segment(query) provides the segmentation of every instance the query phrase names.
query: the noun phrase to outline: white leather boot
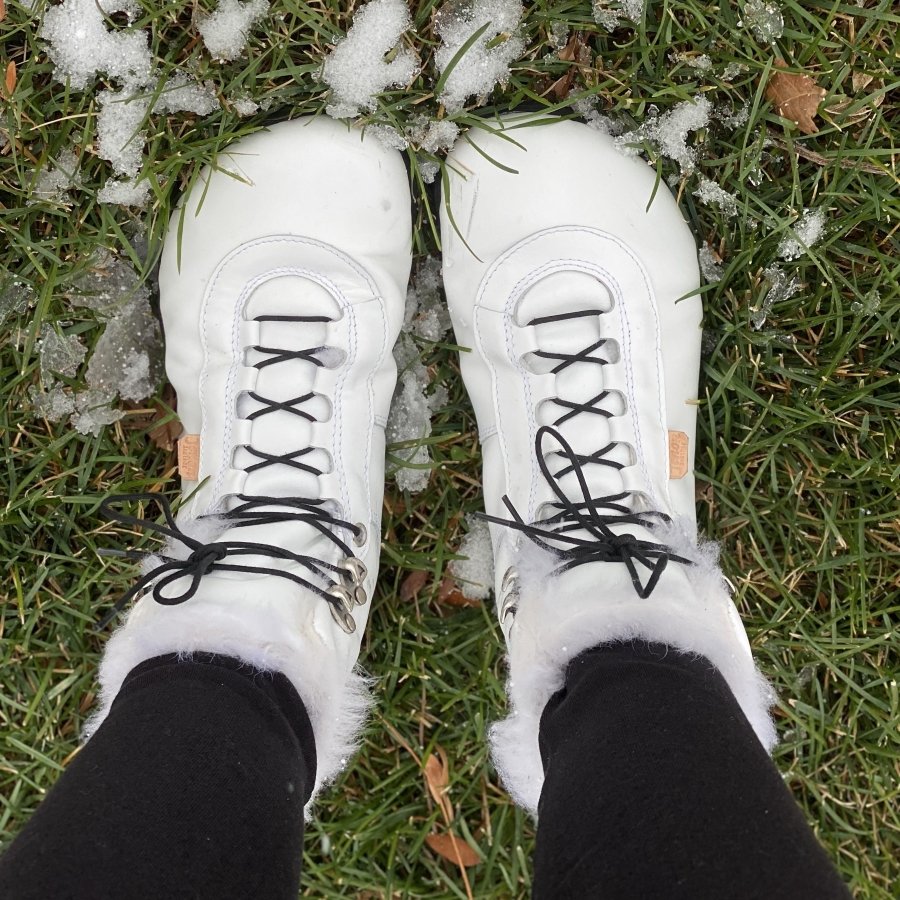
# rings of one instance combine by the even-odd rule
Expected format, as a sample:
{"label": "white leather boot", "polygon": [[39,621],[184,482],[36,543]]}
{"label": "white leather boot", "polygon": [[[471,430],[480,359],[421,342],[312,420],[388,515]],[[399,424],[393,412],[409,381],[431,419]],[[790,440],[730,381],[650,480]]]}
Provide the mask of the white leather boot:
{"label": "white leather boot", "polygon": [[[385,445],[384,428],[397,373],[391,350],[402,323],[411,258],[410,192],[402,155],[325,117],[283,123],[235,143],[206,170],[173,217],[162,261],[160,283],[168,375],[178,394],[178,412],[186,432],[178,445],[184,499],[176,522],[162,529],[147,520],[141,525],[168,535],[168,548],[145,564],[145,574],[132,594],[148,590],[107,645],[101,666],[102,708],[90,727],[97,729],[127,673],[141,661],[164,653],[206,651],[230,655],[262,669],[284,672],[301,695],[314,728],[317,754],[316,790],[336,775],[347,761],[368,705],[365,679],[354,671],[378,570]],[[120,499],[113,517],[128,521]]]}
{"label": "white leather boot", "polygon": [[645,639],[706,656],[724,675],[763,744],[770,749],[776,737],[768,713],[773,694],[753,663],[747,638],[720,571],[714,545],[697,546],[693,471],[701,322],[696,246],[672,196],[643,162],[618,154],[609,138],[583,124],[558,120],[535,126],[533,116],[511,116],[468,132],[451,153],[441,221],[445,285],[457,340],[472,351],[461,355],[461,369],[477,415],[484,460],[484,493],[494,546],[498,616],[508,644],[511,715],[492,729],[495,762],[514,799],[536,812],[543,776],[538,746],[539,719],[549,697],[562,686],[567,663],[582,651],[609,641]]}

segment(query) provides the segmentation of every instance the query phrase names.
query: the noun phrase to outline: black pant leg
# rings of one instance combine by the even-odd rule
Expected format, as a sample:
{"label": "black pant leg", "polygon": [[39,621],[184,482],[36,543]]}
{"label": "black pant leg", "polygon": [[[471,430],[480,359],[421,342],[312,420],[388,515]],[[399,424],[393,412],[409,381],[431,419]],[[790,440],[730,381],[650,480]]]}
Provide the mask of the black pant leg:
{"label": "black pant leg", "polygon": [[255,673],[237,660],[197,653],[189,662],[166,656],[147,661],[129,674],[106,720],[74,760],[0,860],[0,896],[6,900],[142,900],[296,898],[299,889],[304,818],[303,809],[314,783],[316,761],[313,733],[301,699],[283,674]]}
{"label": "black pant leg", "polygon": [[564,688],[552,697],[542,716],[539,738],[546,779],[540,799],[534,882],[535,898],[614,898],[716,900],[846,900],[850,895],[755,734],[721,675],[705,659],[688,656],[661,645],[618,643],[588,650],[570,663]]}

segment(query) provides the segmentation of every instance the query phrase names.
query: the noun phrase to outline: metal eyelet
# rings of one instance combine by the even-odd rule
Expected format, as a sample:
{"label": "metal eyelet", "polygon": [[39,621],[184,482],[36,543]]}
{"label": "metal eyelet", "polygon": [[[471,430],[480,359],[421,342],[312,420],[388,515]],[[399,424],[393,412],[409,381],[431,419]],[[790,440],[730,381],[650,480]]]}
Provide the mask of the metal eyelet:
{"label": "metal eyelet", "polygon": [[509,566],[504,574],[500,587],[501,593],[505,593],[512,582],[518,580],[518,574],[517,569],[513,566]]}
{"label": "metal eyelet", "polygon": [[501,582],[500,592],[503,597],[500,607],[499,616],[500,623],[503,623],[509,615],[515,616],[517,612],[519,597],[519,577],[517,569],[511,565],[506,571]]}
{"label": "metal eyelet", "polygon": [[368,598],[366,592],[361,586],[357,585],[354,591],[354,595],[355,601],[357,606],[364,606],[368,602]]}
{"label": "metal eyelet", "polygon": [[340,601],[343,608],[349,615],[355,607],[355,597],[353,593],[345,587],[341,585],[334,585],[328,589],[326,593]]}
{"label": "metal eyelet", "polygon": [[355,632],[356,628],[356,623],[352,615],[344,609],[341,603],[329,603],[329,607],[333,618],[346,634],[351,634]]}
{"label": "metal eyelet", "polygon": [[356,529],[352,539],[355,546],[360,547],[364,546],[367,542],[368,538],[368,531],[366,527],[363,523],[359,522],[360,523],[355,523],[354,528]]}
{"label": "metal eyelet", "polygon": [[362,561],[355,557],[348,557],[341,563],[341,567],[346,570],[352,582],[358,585],[364,581],[367,575],[367,568]]}

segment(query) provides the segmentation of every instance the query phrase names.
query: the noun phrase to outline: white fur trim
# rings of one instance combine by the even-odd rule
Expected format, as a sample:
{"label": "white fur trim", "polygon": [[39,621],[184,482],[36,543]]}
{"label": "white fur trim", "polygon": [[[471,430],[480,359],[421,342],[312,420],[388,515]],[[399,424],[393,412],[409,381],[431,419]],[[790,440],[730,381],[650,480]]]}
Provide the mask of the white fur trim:
{"label": "white fur trim", "polygon": [[[516,802],[536,816],[544,776],[538,745],[540,716],[552,695],[563,686],[566,667],[573,658],[592,647],[611,642],[635,639],[663,643],[681,651],[706,657],[723,675],[763,746],[770,752],[778,740],[769,710],[776,698],[770,685],[755,665],[717,562],[718,546],[707,542],[697,547],[684,525],[674,524],[666,529],[657,529],[652,538],[672,548],[675,553],[695,561],[693,567],[671,563],[649,599],[640,600],[629,583],[610,590],[606,580],[593,587],[605,590],[602,598],[586,596],[583,588],[573,596],[559,596],[569,572],[551,586],[544,580],[531,580],[525,576],[528,566],[520,567],[521,600],[509,641],[509,696],[511,712],[507,719],[493,725],[490,732],[494,762],[508,791]],[[621,564],[599,564],[623,570]],[[591,578],[599,580],[595,568]]]}
{"label": "white fur trim", "polygon": [[[162,607],[148,595],[135,604],[123,626],[108,640],[98,675],[101,689],[99,708],[86,725],[85,739],[89,739],[108,715],[110,707],[128,673],[143,661],[172,652],[188,658],[195,652],[210,652],[238,658],[260,670],[283,673],[298,691],[311,721],[316,743],[317,764],[314,790],[306,809],[308,815],[317,792],[339,774],[357,749],[358,736],[364,724],[371,701],[369,689],[371,680],[355,669],[348,673],[347,652],[338,652],[316,629],[298,622],[296,611],[309,604],[323,604],[319,598],[299,598],[289,609],[282,596],[265,597],[269,587],[264,580],[250,579],[245,583],[228,584],[229,602],[198,595],[189,601],[174,607]],[[234,594],[237,590],[246,590],[245,598]]]}

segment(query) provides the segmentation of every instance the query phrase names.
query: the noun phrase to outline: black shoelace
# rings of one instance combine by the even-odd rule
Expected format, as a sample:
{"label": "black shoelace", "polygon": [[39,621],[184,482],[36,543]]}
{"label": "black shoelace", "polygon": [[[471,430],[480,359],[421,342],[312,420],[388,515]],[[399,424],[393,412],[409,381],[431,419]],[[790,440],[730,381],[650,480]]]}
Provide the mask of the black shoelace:
{"label": "black shoelace", "polygon": [[[659,511],[633,512],[627,504],[630,491],[593,498],[584,471],[587,466],[598,465],[621,470],[625,465],[609,457],[617,442],[611,442],[589,455],[577,454],[558,429],[563,424],[579,414],[598,415],[608,418],[614,414],[601,405],[610,395],[611,391],[602,391],[587,402],[578,403],[555,397],[550,400],[564,410],[551,426],[541,426],[535,436],[535,452],[542,475],[557,498],[548,505],[554,510],[549,516],[529,524],[523,520],[507,495],[502,498],[511,519],[483,515],[487,521],[515,529],[559,560],[553,571],[557,574],[590,562],[621,562],[626,566],[637,594],[642,598],[649,597],[670,561],[691,565],[691,560],[679,556],[664,545],[641,539],[630,533],[617,533],[612,527],[632,525],[653,529],[658,523],[670,521],[670,517]],[[601,338],[576,353],[552,353],[538,350],[535,355],[558,363],[551,371],[554,375],[577,363],[608,365],[611,361],[596,354],[607,341]],[[530,326],[603,314],[601,309],[589,309],[535,318],[529,322]],[[582,497],[574,501],[562,488],[561,478],[573,472]],[[556,471],[551,471],[548,456],[560,457],[565,464]],[[544,452],[545,438],[553,438],[562,449]],[[649,573],[643,582],[638,566]]]}
{"label": "black shoelace", "polygon": [[[227,512],[201,518],[218,518],[230,528],[291,522],[308,524],[336,545],[344,559],[343,564],[336,564],[270,544],[230,540],[205,543],[190,536],[179,528],[168,499],[156,494],[126,494],[108,497],[101,503],[100,512],[111,520],[159,534],[178,542],[191,551],[186,559],[134,551],[102,551],[103,554],[138,559],[154,556],[162,561],[153,570],[140,578],[116,603],[99,625],[103,629],[133,598],[151,591],[156,602],[169,606],[187,602],[195,595],[204,576],[213,570],[272,575],[288,579],[325,600],[338,624],[348,633],[355,631],[352,609],[367,602],[361,584],[366,574],[364,566],[337,532],[351,533],[361,544],[365,538],[364,527],[339,518],[327,509],[327,501],[315,498],[238,495],[239,504]],[[269,454],[247,446],[246,450],[260,460],[245,469],[248,473],[271,465],[283,465],[320,476],[323,470],[300,460],[316,448],[309,447],[283,454]],[[316,395],[310,392],[288,401],[274,401],[252,392],[248,395],[260,404],[260,408],[249,415],[249,420],[281,409],[315,422],[315,416],[299,407]],[[326,364],[316,355],[327,348],[319,347],[296,351],[254,345],[255,350],[270,357],[255,364],[258,369],[290,359],[302,359],[320,367]],[[129,515],[116,508],[116,503],[157,502],[163,510],[165,524]],[[309,578],[274,567],[242,564],[232,561],[243,556],[262,556],[293,563],[307,570]],[[255,321],[327,322],[332,320],[323,316],[259,316]],[[166,589],[185,576],[191,580],[183,590],[168,594]]]}

